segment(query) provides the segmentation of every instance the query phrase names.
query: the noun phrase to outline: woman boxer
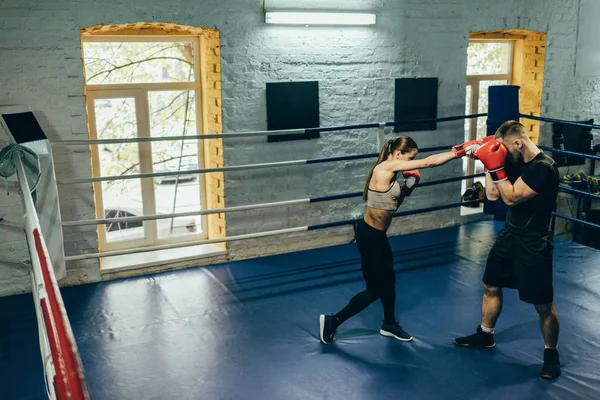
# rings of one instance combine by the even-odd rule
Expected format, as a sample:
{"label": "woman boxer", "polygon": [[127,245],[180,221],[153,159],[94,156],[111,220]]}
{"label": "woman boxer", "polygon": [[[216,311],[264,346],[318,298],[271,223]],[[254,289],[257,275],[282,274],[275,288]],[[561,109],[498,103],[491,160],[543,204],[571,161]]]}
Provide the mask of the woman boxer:
{"label": "woman boxer", "polygon": [[[410,195],[420,179],[418,169],[436,167],[470,153],[474,141],[455,146],[449,151],[433,155],[423,159],[415,160],[418,148],[414,140],[407,136],[400,136],[385,143],[379,154],[379,158],[369,174],[364,187],[363,198],[367,206],[366,211],[356,230],[356,241],[361,259],[361,268],[366,285],[366,289],[352,297],[347,305],[334,315],[320,315],[320,338],[323,343],[332,343],[338,327],[344,322],[360,312],[379,299],[383,307],[384,315],[383,323],[379,334],[405,341],[411,341],[413,337],[402,329],[395,317],[395,276],[393,254],[386,233],[394,214],[402,203],[405,197]],[[399,173],[403,178],[402,186],[397,179]]]}

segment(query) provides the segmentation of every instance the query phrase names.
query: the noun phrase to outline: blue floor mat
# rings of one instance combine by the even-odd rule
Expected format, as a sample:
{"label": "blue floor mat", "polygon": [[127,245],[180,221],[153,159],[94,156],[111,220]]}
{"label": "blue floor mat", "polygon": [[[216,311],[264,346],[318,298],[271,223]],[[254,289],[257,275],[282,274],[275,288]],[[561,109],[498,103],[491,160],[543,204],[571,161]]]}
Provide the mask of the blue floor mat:
{"label": "blue floor mat", "polygon": [[[252,399],[558,399],[600,399],[600,367],[598,338],[600,334],[600,251],[559,239],[555,241],[555,304],[561,318],[560,351],[564,374],[552,383],[539,378],[544,348],[537,315],[532,306],[519,302],[516,291],[505,290],[505,305],[497,327],[497,348],[484,350],[458,348],[451,343],[454,337],[472,333],[480,321],[482,286],[481,278],[487,254],[501,225],[492,221],[390,238],[397,272],[397,310],[399,321],[416,339],[408,344],[379,335],[383,310],[378,302],[341,326],[334,345],[322,345],[318,338],[318,315],[340,310],[354,294],[364,288],[356,246],[351,244],[62,289],[62,293],[83,361],[87,383],[93,399]],[[31,294],[0,298],[0,399],[45,399],[35,315]]]}

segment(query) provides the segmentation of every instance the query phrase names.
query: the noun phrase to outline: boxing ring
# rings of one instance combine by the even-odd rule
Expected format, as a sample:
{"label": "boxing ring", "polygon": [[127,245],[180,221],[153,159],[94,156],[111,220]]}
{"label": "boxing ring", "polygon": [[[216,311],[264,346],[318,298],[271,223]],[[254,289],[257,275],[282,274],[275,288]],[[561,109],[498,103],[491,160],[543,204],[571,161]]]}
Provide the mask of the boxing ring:
{"label": "boxing ring", "polygon": [[[600,368],[598,334],[600,323],[600,251],[559,238],[555,238],[554,269],[555,304],[561,319],[560,349],[563,375],[551,383],[538,378],[544,346],[534,308],[519,302],[516,291],[505,290],[504,309],[496,329],[497,348],[484,350],[457,348],[451,339],[470,333],[480,321],[483,267],[488,253],[503,223],[499,221],[486,221],[459,226],[390,237],[397,275],[397,310],[400,323],[416,338],[411,344],[380,337],[381,310],[378,302],[345,323],[332,346],[319,343],[318,316],[341,307],[353,293],[363,289],[359,255],[354,244],[342,245],[60,289],[58,305],[65,308],[67,339],[71,328],[83,369],[82,385],[92,399],[301,399],[342,398],[353,399],[506,399],[600,399]],[[70,398],[60,392],[49,395],[42,361],[45,350],[37,345],[42,328],[36,315],[38,301],[31,303],[31,294],[0,298],[0,399],[23,399]],[[360,196],[362,191],[337,195],[202,211],[208,213],[327,201]],[[357,219],[224,238],[216,242],[248,239],[353,224]],[[375,153],[322,159],[294,160],[284,166],[377,157]],[[458,207],[479,201],[447,204],[396,213],[396,218]],[[69,261],[123,254],[118,251],[67,256]],[[442,185],[477,176],[470,175],[423,182],[419,186]],[[272,168],[278,165],[257,164],[192,171],[198,173],[246,167]],[[600,197],[596,194],[561,186],[560,191],[575,196]],[[597,229],[599,225],[555,212],[555,216]],[[65,221],[62,226],[102,224],[105,220]],[[384,127],[403,122],[360,125],[379,129],[380,144]],[[492,115],[492,92],[488,128],[507,115]],[[58,182],[62,185],[88,183],[105,177]],[[447,150],[455,143],[420,150],[420,152]],[[345,130],[353,127],[318,128],[320,132]],[[475,117],[463,116],[436,119],[440,122]],[[171,215],[135,217],[138,221]],[[246,133],[251,135],[274,134],[270,131]],[[53,145],[100,144],[73,142]],[[32,249],[32,259],[38,254],[39,246]],[[593,159],[590,153],[577,155]],[[516,118],[530,118],[517,113]],[[543,148],[558,153],[562,150]]]}

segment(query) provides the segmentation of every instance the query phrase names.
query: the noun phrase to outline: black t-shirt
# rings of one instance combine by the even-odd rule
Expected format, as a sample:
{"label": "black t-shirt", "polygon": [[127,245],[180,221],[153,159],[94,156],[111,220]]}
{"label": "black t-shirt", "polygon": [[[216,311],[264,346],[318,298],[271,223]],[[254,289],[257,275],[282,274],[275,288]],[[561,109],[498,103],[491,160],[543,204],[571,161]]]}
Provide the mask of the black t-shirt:
{"label": "black t-shirt", "polygon": [[538,234],[546,235],[549,232],[552,212],[556,211],[559,182],[559,172],[555,162],[552,158],[541,152],[530,161],[518,167],[507,168],[508,178],[513,184],[520,176],[525,184],[538,194],[528,200],[510,207],[508,211],[506,220],[508,229],[516,233],[533,235]]}

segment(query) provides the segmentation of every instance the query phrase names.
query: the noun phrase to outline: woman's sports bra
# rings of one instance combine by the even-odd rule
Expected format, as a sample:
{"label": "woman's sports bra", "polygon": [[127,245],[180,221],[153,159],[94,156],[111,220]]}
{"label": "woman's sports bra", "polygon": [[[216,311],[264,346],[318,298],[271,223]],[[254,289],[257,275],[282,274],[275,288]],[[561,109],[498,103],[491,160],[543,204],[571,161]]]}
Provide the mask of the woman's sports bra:
{"label": "woman's sports bra", "polygon": [[399,182],[394,178],[392,185],[387,191],[383,192],[368,189],[367,199],[366,203],[368,207],[376,209],[391,211],[395,211],[399,208],[399,204],[401,189]]}

